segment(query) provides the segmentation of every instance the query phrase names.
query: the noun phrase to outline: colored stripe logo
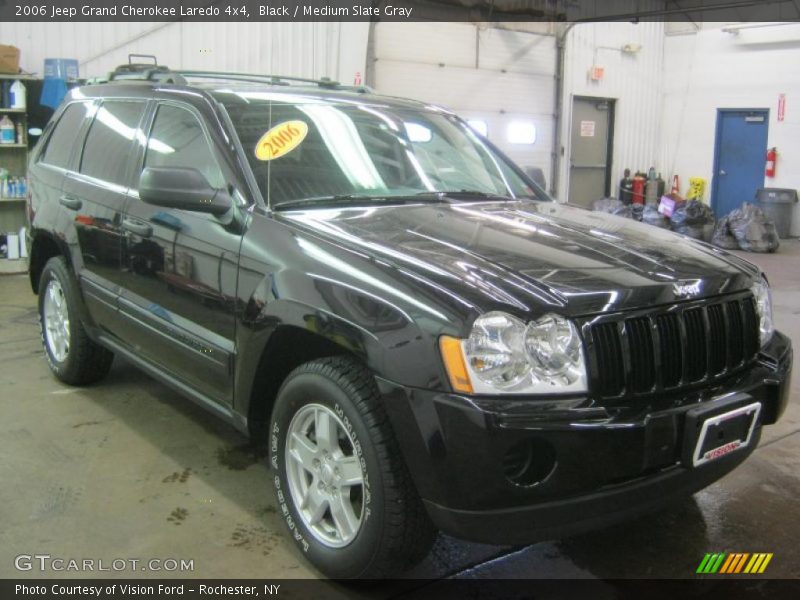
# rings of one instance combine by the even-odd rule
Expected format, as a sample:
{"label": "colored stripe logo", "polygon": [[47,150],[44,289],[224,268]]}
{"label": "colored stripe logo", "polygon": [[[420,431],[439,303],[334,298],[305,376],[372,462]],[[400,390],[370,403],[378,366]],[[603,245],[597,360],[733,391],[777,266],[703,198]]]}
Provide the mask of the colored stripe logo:
{"label": "colored stripe logo", "polygon": [[757,574],[764,573],[767,566],[773,557],[773,553],[707,553],[698,567],[696,573],[701,574],[737,574],[741,573],[750,574]]}

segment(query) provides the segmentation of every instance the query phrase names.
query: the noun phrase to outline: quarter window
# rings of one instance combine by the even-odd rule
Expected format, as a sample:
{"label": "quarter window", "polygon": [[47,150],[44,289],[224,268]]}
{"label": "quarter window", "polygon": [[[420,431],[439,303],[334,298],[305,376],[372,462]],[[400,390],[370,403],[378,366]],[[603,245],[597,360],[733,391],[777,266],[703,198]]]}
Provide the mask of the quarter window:
{"label": "quarter window", "polygon": [[90,106],[88,103],[81,102],[71,104],[67,107],[57,123],[44,151],[42,158],[42,162],[62,168],[68,167],[71,154],[81,126]]}
{"label": "quarter window", "polygon": [[213,188],[222,188],[225,184],[224,177],[215,159],[201,124],[192,112],[182,108],[166,104],[159,106],[148,143],[145,159],[145,167],[191,167],[200,171]]}
{"label": "quarter window", "polygon": [[106,101],[98,108],[93,122],[88,132],[81,161],[80,172],[89,176],[118,185],[126,185],[127,168],[131,161],[132,142],[140,133],[138,128],[144,107],[144,102],[122,101]]}

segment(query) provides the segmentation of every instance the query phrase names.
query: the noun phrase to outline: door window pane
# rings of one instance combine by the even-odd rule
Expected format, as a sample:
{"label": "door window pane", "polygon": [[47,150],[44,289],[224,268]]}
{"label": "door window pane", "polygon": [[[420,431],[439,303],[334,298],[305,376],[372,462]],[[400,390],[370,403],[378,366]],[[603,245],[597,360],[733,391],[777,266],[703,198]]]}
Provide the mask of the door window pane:
{"label": "door window pane", "polygon": [[44,151],[42,162],[64,168],[68,166],[71,153],[77,139],[77,135],[90,107],[89,103],[71,103],[66,109],[56,125]]}
{"label": "door window pane", "polygon": [[170,105],[161,105],[158,109],[148,144],[145,160],[145,167],[191,167],[197,169],[204,175],[211,186],[215,188],[222,188],[225,184],[223,176],[215,159],[210,146],[198,119],[188,110]]}
{"label": "door window pane", "polygon": [[97,111],[87,136],[81,162],[80,172],[104,181],[120,185],[128,185],[125,179],[128,166],[132,158],[132,142],[137,136],[138,126],[145,106],[144,102],[120,101],[106,101]]}

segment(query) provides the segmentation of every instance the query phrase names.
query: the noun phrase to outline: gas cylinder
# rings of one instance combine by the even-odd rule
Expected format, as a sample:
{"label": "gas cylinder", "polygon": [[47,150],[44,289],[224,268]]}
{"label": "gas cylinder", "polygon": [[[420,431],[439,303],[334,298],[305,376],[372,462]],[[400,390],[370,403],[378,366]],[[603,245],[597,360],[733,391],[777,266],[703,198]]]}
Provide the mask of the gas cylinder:
{"label": "gas cylinder", "polygon": [[633,179],[633,203],[638,204],[644,204],[644,199],[646,179],[643,173],[637,172]]}

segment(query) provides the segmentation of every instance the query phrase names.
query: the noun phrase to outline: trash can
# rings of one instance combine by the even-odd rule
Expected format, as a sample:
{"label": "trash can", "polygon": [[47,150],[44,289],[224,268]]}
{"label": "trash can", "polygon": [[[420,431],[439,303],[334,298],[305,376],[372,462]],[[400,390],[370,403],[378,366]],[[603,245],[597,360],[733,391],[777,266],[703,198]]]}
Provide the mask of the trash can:
{"label": "trash can", "polygon": [[757,191],[756,199],[759,206],[770,219],[774,222],[779,237],[783,239],[790,237],[790,231],[792,222],[794,206],[798,201],[798,197],[797,190],[781,188],[761,188]]}

